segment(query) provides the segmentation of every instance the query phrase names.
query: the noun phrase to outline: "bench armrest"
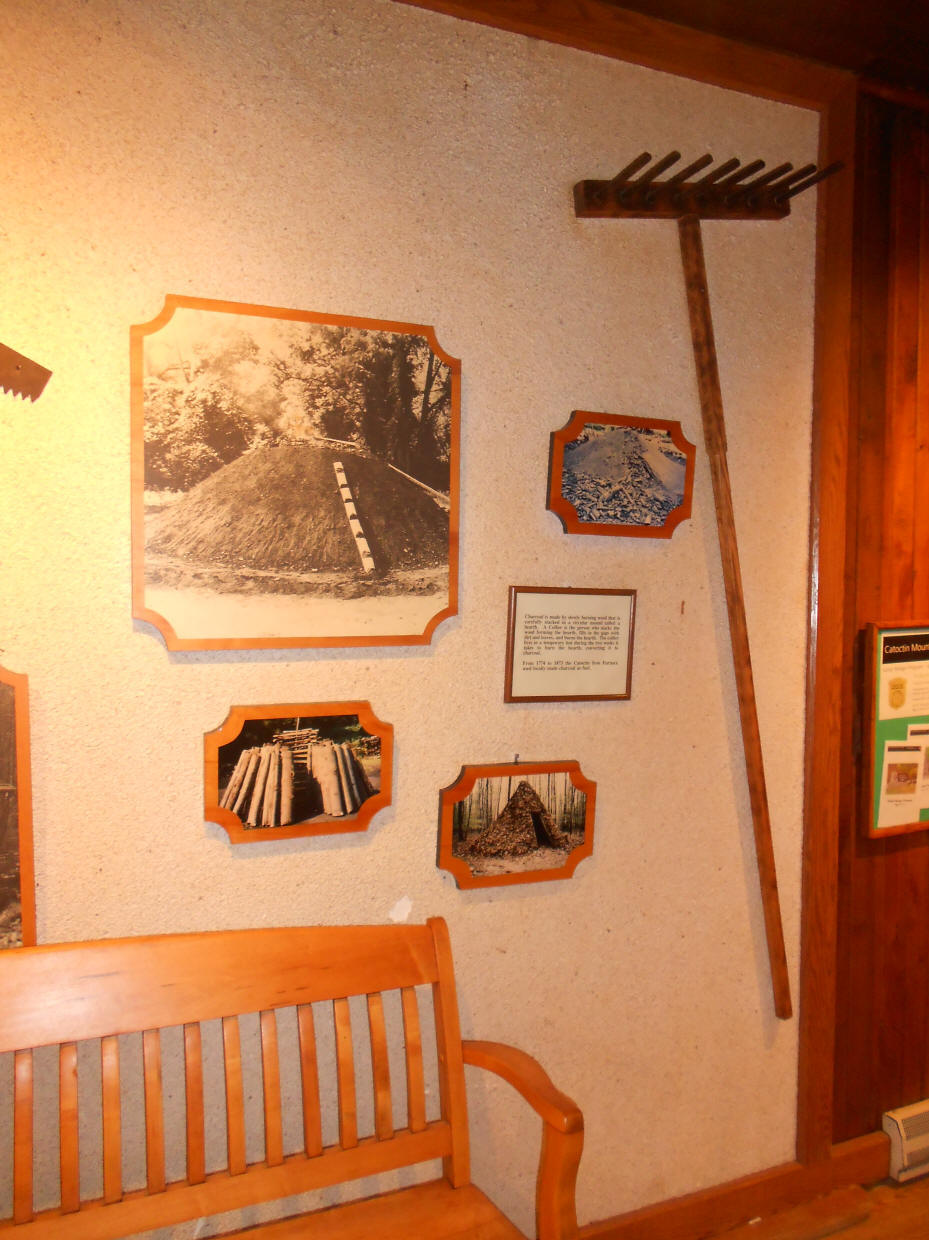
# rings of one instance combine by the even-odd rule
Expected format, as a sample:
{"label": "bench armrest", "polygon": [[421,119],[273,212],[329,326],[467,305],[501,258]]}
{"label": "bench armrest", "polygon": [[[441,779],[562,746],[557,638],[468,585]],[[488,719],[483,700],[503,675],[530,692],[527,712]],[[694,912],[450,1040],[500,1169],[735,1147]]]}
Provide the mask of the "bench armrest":
{"label": "bench armrest", "polygon": [[557,1089],[536,1059],[515,1047],[488,1041],[464,1040],[462,1044],[464,1064],[489,1070],[508,1082],[533,1108],[543,1121],[542,1142],[536,1189],[536,1212],[538,1240],[571,1240],[578,1235],[575,1200],[576,1179],[583,1145],[583,1116],[576,1104]]}

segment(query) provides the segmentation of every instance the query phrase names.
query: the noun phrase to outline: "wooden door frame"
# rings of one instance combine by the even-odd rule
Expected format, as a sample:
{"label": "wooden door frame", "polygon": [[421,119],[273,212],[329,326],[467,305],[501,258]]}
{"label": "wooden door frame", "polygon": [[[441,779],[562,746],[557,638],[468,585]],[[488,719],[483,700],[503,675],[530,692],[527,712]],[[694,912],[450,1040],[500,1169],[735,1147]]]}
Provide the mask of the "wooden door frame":
{"label": "wooden door frame", "polygon": [[[832,1144],[839,813],[839,768],[845,650],[846,505],[849,459],[852,215],[857,79],[853,74],[689,29],[593,0],[398,0],[413,6],[815,111],[820,117],[819,166],[841,159],[846,166],[844,174],[829,179],[819,188],[816,266],[808,656],[803,843],[797,1123],[797,1161],[805,1169],[827,1164],[833,1154]],[[862,1172],[886,1164],[886,1141],[856,1144],[847,1161]]]}

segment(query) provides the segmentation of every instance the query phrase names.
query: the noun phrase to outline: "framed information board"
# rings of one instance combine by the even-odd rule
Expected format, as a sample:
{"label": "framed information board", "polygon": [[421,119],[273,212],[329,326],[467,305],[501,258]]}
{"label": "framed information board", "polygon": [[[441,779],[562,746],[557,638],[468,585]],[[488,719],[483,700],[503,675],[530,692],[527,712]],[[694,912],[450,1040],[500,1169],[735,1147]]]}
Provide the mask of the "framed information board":
{"label": "framed information board", "polygon": [[630,698],[631,678],[636,590],[610,589],[510,586],[504,701],[513,702],[591,701]]}
{"label": "framed information board", "polygon": [[869,623],[865,631],[866,754],[864,799],[867,810],[867,834],[872,838],[929,829],[929,625],[890,625]]}

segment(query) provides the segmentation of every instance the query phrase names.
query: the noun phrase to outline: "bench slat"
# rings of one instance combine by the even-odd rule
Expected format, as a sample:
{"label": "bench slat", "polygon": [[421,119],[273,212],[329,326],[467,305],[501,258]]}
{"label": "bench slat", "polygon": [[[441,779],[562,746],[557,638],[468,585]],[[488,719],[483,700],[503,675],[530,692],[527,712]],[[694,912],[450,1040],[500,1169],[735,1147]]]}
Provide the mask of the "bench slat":
{"label": "bench slat", "polygon": [[187,1181],[191,1184],[203,1183],[205,1176],[205,1130],[201,1028],[199,1023],[189,1023],[184,1026],[184,1052],[187,1162]]}
{"label": "bench slat", "polygon": [[283,1142],[280,1074],[276,1018],[274,1011],[263,1011],[260,1018],[265,1139],[265,1154],[268,1165],[279,1165],[283,1160]]}
{"label": "bench slat", "polygon": [[[437,977],[432,933],[427,926],[332,926],[209,932],[42,946],[4,954],[4,1003],[0,1012],[0,1052],[40,1046],[221,1018],[233,1012],[253,1012],[414,985],[431,984]],[[54,992],[54,1005],[46,999]]]}
{"label": "bench slat", "polygon": [[347,999],[336,999],[333,1004],[335,1026],[340,1145],[344,1149],[350,1149],[358,1145],[357,1124],[357,1108],[350,1009]]}
{"label": "bench slat", "polygon": [[[580,1120],[528,1057],[489,1044],[461,1043],[450,948],[445,922],[433,918],[423,927],[360,927],[186,935],[38,948],[10,954],[0,1014],[0,1048],[13,1050],[13,1217],[0,1222],[0,1235],[23,1240],[110,1240],[173,1225],[441,1159],[445,1168],[448,1209],[424,1209],[437,1238],[465,1234],[486,1240],[510,1235],[498,1213],[463,1233],[459,1226],[469,1178],[464,1062],[486,1066],[510,1081],[545,1119],[538,1201],[539,1222],[546,1237],[574,1235],[573,1188],[582,1140]],[[60,1207],[37,1212],[36,1200],[49,1192],[35,1150],[53,1146],[58,1135]],[[123,1193],[123,1179],[137,1173],[122,1155],[122,1135],[145,1137],[145,1188]],[[403,1055],[406,1069],[406,1126],[394,1129],[392,1069]],[[214,1120],[228,1141],[223,1166],[207,1174],[205,1137]],[[178,1026],[183,1026],[184,1115],[177,1114],[171,1097]],[[285,1156],[284,1139],[301,1103],[305,1150]],[[167,1154],[187,1136],[186,1176],[169,1183]],[[438,1070],[441,1119],[427,1121],[426,1066],[430,1077]],[[432,992],[436,1043],[424,1058],[424,1035],[433,1025],[419,1009],[427,984]],[[94,1041],[100,1074],[79,1075],[80,1041]],[[295,1008],[301,1085],[290,1089],[292,1062],[290,1006]],[[329,1005],[321,1062],[317,1058],[316,1003]],[[260,1071],[264,1156],[257,1153],[259,1117],[250,1093]],[[102,1118],[102,1146],[79,1147],[79,1135]],[[405,1192],[395,1218],[405,1225],[420,1208]],[[46,1071],[57,1083],[57,1110],[46,1108]],[[338,1136],[331,1135],[320,1102],[337,1112]],[[94,1200],[79,1200],[84,1171],[98,1195]],[[368,1136],[371,1115],[367,1101],[369,1071],[373,1094],[373,1135]],[[32,1016],[37,1036],[16,1041]],[[427,1236],[418,1226],[385,1234]],[[56,1024],[71,1031],[56,1042],[50,1036]],[[362,1032],[361,998],[366,1002],[367,1043]],[[26,1044],[51,1048],[35,1057]]]}
{"label": "bench slat", "polygon": [[61,1207],[64,1213],[76,1211],[80,1205],[77,1069],[77,1046],[74,1042],[62,1044],[59,1050],[59,1147]]}
{"label": "bench slat", "polygon": [[149,1192],[160,1192],[165,1190],[165,1161],[161,1047],[159,1030],[153,1029],[142,1032],[146,1140],[146,1173]]}
{"label": "bench slat", "polygon": [[121,1114],[120,1105],[120,1072],[118,1039],[114,1034],[100,1039],[102,1083],[103,1164],[104,1201],[108,1203],[118,1201],[122,1194]]}
{"label": "bench slat", "polygon": [[[202,1185],[190,1185],[183,1181],[168,1186],[166,1192],[152,1196],[144,1190],[125,1194],[122,1200],[110,1206],[98,1201],[86,1203],[77,1214],[62,1215],[59,1211],[45,1211],[12,1231],[11,1240],[112,1240],[196,1218],[207,1216],[341,1183],[348,1179],[377,1175],[408,1165],[443,1157],[450,1150],[449,1126],[438,1120],[421,1133],[398,1132],[392,1142],[380,1142],[373,1138],[363,1138],[352,1151],[330,1146],[321,1157],[311,1159],[302,1154],[288,1155],[280,1166],[252,1165],[247,1175],[230,1177],[226,1171],[210,1172]],[[0,1236],[9,1234],[0,1223]]]}
{"label": "bench slat", "polygon": [[226,1101],[228,1168],[230,1175],[243,1174],[246,1168],[246,1145],[240,1033],[238,1016],[223,1017],[222,1024]]}
{"label": "bench slat", "polygon": [[321,1116],[313,1009],[310,1005],[300,1005],[297,1009],[298,1035],[299,1039],[305,1152],[310,1158],[319,1155],[322,1151]]}
{"label": "bench slat", "polygon": [[386,1027],[382,995],[377,993],[367,996],[368,1021],[371,1046],[375,1115],[375,1133],[378,1139],[389,1139],[393,1133],[393,1121],[390,1074]]}
{"label": "bench slat", "polygon": [[401,997],[404,1031],[405,1054],[407,1085],[407,1102],[408,1124],[412,1132],[422,1131],[426,1125],[425,1090],[422,1043],[418,1001],[414,987],[404,987],[401,992]]}
{"label": "bench slat", "polygon": [[16,1052],[14,1059],[14,1140],[13,1159],[14,1173],[13,1196],[13,1222],[25,1222],[33,1217],[33,1056],[30,1050]]}
{"label": "bench slat", "polygon": [[450,1122],[452,1129],[452,1153],[444,1162],[444,1174],[454,1188],[462,1186],[470,1181],[469,1135],[468,1131],[463,1057],[452,956],[447,926],[443,920],[433,917],[427,924],[435,931],[435,946],[439,977],[433,988],[439,1067],[440,1100],[442,1117]]}

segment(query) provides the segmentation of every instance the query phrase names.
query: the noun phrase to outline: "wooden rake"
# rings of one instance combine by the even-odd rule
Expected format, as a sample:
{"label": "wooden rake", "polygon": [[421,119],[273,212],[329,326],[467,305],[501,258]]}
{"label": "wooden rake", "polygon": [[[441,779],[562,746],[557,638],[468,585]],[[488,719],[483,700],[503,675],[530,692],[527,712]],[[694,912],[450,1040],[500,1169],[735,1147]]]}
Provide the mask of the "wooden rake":
{"label": "wooden rake", "polygon": [[776,1016],[787,1020],[793,1014],[777,883],[764,770],[726,450],[726,435],[700,223],[700,219],[777,220],[789,215],[790,199],[841,168],[839,162],[820,169],[812,163],[795,170],[788,162],[764,172],[764,160],[743,164],[735,157],[713,167],[713,156],[706,154],[662,182],[657,178],[682,158],[674,151],[653,163],[650,153],[642,153],[610,180],[583,180],[574,186],[575,214],[581,218],[652,218],[677,220],[702,416],[706,452],[711,469],[759,879]]}

